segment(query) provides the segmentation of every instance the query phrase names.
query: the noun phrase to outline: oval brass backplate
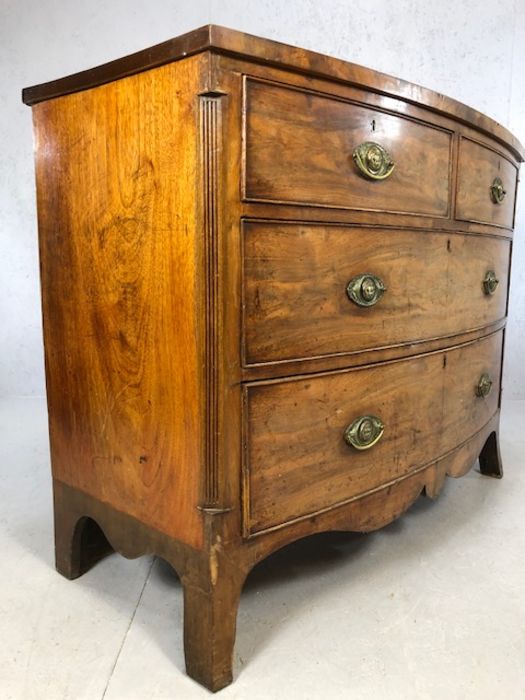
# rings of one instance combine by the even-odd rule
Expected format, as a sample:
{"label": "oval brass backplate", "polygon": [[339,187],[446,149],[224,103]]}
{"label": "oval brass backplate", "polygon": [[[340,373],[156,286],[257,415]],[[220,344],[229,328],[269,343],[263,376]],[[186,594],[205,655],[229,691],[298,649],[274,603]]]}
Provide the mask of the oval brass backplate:
{"label": "oval brass backplate", "polygon": [[377,180],[383,180],[390,176],[394,169],[395,165],[394,161],[384,147],[377,143],[373,142],[364,142],[355,148],[352,155],[355,163],[361,173],[370,179]]}
{"label": "oval brass backplate", "polygon": [[365,450],[370,448],[376,444],[382,437],[384,430],[384,424],[377,416],[371,415],[365,415],[357,418],[347,427],[344,433],[344,438],[347,444],[358,450]]}
{"label": "oval brass backplate", "polygon": [[484,399],[490,393],[492,386],[492,381],[487,373],[483,373],[480,378],[478,384],[476,388],[476,395]]}
{"label": "oval brass backplate", "polygon": [[491,270],[487,271],[487,272],[483,281],[483,287],[485,295],[492,295],[494,294],[499,283],[498,279],[495,272]]}
{"label": "oval brass backplate", "polygon": [[378,277],[370,273],[363,273],[352,278],[348,283],[346,287],[346,293],[350,300],[359,306],[363,307],[367,307],[375,305],[383,295],[386,289],[382,280]]}
{"label": "oval brass backplate", "polygon": [[500,177],[495,177],[492,184],[490,189],[491,197],[492,201],[497,204],[501,204],[506,196],[506,191],[504,188],[503,183]]}

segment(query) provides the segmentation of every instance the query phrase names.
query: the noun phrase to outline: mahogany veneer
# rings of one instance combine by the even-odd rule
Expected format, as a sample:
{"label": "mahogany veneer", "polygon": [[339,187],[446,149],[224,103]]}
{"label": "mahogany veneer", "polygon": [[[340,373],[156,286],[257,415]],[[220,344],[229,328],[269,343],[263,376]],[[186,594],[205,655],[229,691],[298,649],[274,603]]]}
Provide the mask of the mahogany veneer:
{"label": "mahogany veneer", "polygon": [[184,586],[184,643],[188,674],[214,691],[230,683],[237,605],[249,569],[274,550],[309,534],[332,529],[370,531],[400,516],[422,491],[435,498],[446,475],[461,476],[479,459],[482,474],[502,476],[498,444],[501,369],[517,176],[525,150],[509,132],[482,114],[434,92],[352,64],[211,25],[107,65],[24,91],[24,101],[33,106],[46,368],[54,493],[57,570],[69,578],[77,577],[113,548],[130,558],[153,552],[173,564]]}

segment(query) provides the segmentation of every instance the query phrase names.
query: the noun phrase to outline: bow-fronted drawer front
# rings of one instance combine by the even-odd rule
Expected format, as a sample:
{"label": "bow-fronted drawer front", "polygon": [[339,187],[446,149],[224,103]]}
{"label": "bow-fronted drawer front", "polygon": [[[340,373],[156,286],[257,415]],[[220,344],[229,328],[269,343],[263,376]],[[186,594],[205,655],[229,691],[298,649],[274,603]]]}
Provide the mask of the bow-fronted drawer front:
{"label": "bow-fronted drawer front", "polygon": [[341,354],[453,335],[485,327],[505,316],[510,248],[509,240],[489,236],[450,234],[425,231],[388,230],[326,225],[250,221],[243,224],[244,272],[244,351],[246,365]]}
{"label": "bow-fronted drawer front", "polygon": [[513,223],[518,170],[516,165],[509,159],[497,151],[464,137],[460,138],[456,208],[456,219],[491,224],[512,229]]}
{"label": "bow-fronted drawer front", "polygon": [[378,488],[384,487],[432,463],[458,446],[486,425],[498,408],[502,341],[502,331],[484,339],[448,350],[364,368],[248,385],[245,389],[245,462],[244,466],[245,534],[252,534],[318,513]]}
{"label": "bow-fronted drawer front", "polygon": [[349,209],[358,209],[410,213],[446,217],[449,213],[452,132],[399,115],[299,88],[287,87],[253,79],[245,79],[244,163],[243,184],[244,198],[253,201],[267,201]]}

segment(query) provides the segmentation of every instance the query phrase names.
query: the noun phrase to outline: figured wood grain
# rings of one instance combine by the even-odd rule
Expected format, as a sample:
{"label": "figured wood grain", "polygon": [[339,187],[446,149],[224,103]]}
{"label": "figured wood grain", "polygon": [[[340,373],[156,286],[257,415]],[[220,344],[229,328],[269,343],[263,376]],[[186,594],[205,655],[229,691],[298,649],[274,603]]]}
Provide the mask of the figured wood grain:
{"label": "figured wood grain", "polygon": [[186,58],[196,53],[208,51],[232,57],[247,59],[255,63],[289,70],[291,74],[296,73],[329,78],[334,81],[367,88],[371,92],[403,99],[409,104],[423,104],[433,112],[452,116],[460,122],[474,125],[477,129],[511,148],[520,161],[525,160],[525,150],[516,137],[500,124],[474,109],[442,94],[396,77],[326,55],[215,25],[206,25],[178,37],[119,59],[63,78],[23,89],[23,101],[29,105],[69,93],[87,89],[168,63]]}
{"label": "figured wood grain", "polygon": [[505,239],[512,240],[514,233],[513,229],[493,225],[455,219],[432,218],[421,215],[405,214],[395,214],[384,212],[336,209],[324,207],[309,207],[306,216],[304,206],[298,205],[253,202],[243,202],[242,207],[243,214],[246,219],[255,219],[298,222],[309,222],[346,225],[373,226],[381,228],[388,228],[410,230],[423,230],[442,231],[452,233],[485,234]]}
{"label": "figured wood grain", "polygon": [[379,348],[372,348],[350,352],[345,352],[335,355],[314,356],[298,359],[278,361],[247,365],[243,369],[242,375],[243,381],[250,382],[264,379],[281,378],[287,375],[293,376],[311,373],[318,373],[364,366],[373,363],[383,362],[446,349],[450,347],[482,338],[504,328],[506,324],[506,317],[494,323],[474,330],[453,335],[447,335],[419,341],[414,340]]}
{"label": "figured wood grain", "polygon": [[92,546],[102,541],[127,557],[135,557],[145,554],[155,554],[170,563],[178,573],[184,587],[184,645],[187,673],[212,690],[218,690],[232,680],[232,655],[235,636],[236,616],[240,590],[249,571],[260,561],[276,550],[302,537],[331,530],[369,532],[387,525],[406,511],[422,492],[434,498],[441,490],[446,475],[457,477],[466,473],[472,467],[477,456],[496,467],[493,456],[487,454],[487,446],[497,438],[499,410],[481,430],[451,453],[389,486],[310,518],[300,520],[261,536],[239,541],[227,549],[218,543],[212,547],[214,567],[210,567],[206,555],[156,530],[127,514],[117,510],[84,493],[55,480],[54,486],[57,533],[57,565],[65,576],[72,577],[84,572],[82,565],[93,565]]}
{"label": "figured wood grain", "polygon": [[[373,530],[400,516],[424,489],[436,496],[447,474],[462,475],[481,451],[482,472],[497,476],[502,474],[497,445],[499,384],[511,227],[498,221],[455,220],[458,144],[464,136],[510,161],[524,159],[523,148],[511,134],[484,115],[420,87],[318,54],[210,26],[100,68],[24,91],[25,102],[34,104],[45,342],[55,502],[56,567],[67,576],[78,576],[112,548],[129,557],[155,553],[175,565],[184,587],[184,641],[187,673],[213,691],[231,682],[237,606],[245,575],[260,559],[297,538],[332,529]],[[331,300],[342,264],[381,263],[403,304],[379,307],[375,336],[360,322],[351,335]],[[356,139],[383,141],[397,162],[394,176],[380,184],[359,176],[350,158]],[[341,437],[356,412],[377,411],[386,421],[385,437],[370,453],[356,458]],[[501,285],[493,298],[481,297],[479,271],[496,266]],[[474,394],[481,372],[493,375],[492,393],[484,400]],[[253,364],[243,365],[243,344],[248,332]],[[388,347],[376,345],[384,327],[394,340]],[[416,306],[410,293],[414,278],[424,303]],[[407,340],[409,330],[430,332],[429,337]]]}
{"label": "figured wood grain", "polygon": [[[324,95],[265,82],[247,79],[245,83],[245,149],[244,195],[246,199],[307,204],[312,205],[429,214],[446,217],[449,210],[451,156],[451,133],[361,105],[353,104]],[[388,179],[381,181],[367,180],[358,170],[352,159],[352,153],[357,146],[366,141],[377,142],[386,149],[395,162],[395,169]]]}
{"label": "figured wood grain", "polygon": [[[248,385],[246,389],[246,431],[245,496],[248,510],[247,532],[254,533],[288,521],[307,516],[363,494],[402,477],[447,453],[483,427],[498,409],[502,332],[480,341],[447,351],[352,371],[315,376],[306,376],[292,380]],[[343,438],[345,428],[357,417],[370,414],[378,416],[385,425],[384,434],[379,443],[369,450],[358,451],[346,444]],[[476,386],[483,371],[493,378],[492,391],[485,400],[476,395]]]}
{"label": "figured wood grain", "polygon": [[34,109],[39,224],[47,381],[53,476],[195,547],[202,544],[201,516],[195,507],[199,503],[204,439],[204,359],[203,268],[200,235],[195,226],[195,192],[200,186],[196,164],[198,126],[196,91],[199,57],[90,90],[37,105]]}
{"label": "figured wood grain", "polygon": [[[509,228],[513,228],[515,202],[517,183],[517,168],[510,160],[499,153],[467,138],[461,138],[459,148],[457,194],[456,205],[456,218],[502,226]],[[496,177],[500,177],[507,193],[502,203],[498,204],[491,199],[490,188]]]}
{"label": "figured wood grain", "polygon": [[433,498],[437,497],[442,489],[447,475],[455,478],[463,475],[476,466],[476,458],[484,450],[484,446],[492,434],[498,435],[500,413],[499,409],[477,433],[463,442],[450,453],[430,463],[423,469],[414,471],[392,484],[373,491],[361,498],[351,500],[307,518],[300,518],[293,521],[259,533],[251,533],[244,543],[250,558],[254,562],[289,543],[308,535],[329,530],[369,532],[379,529],[390,523],[408,510],[421,494],[426,494]]}
{"label": "figured wood grain", "polygon": [[[243,227],[245,356],[247,364],[343,353],[454,334],[486,326],[505,316],[510,248],[509,242],[490,238],[415,231],[404,231],[301,224],[246,222]],[[364,273],[377,275],[387,288],[385,294],[373,307],[360,307],[348,298],[346,287],[350,279]],[[488,270],[495,270],[500,281],[494,296],[484,294],[483,281]]]}
{"label": "figured wood grain", "polygon": [[[379,112],[397,114],[420,123],[430,122],[446,132],[455,132],[452,163],[452,211],[454,206],[457,162],[457,144],[461,135],[474,140],[490,148],[496,148],[508,158],[517,164],[513,151],[501,145],[472,127],[459,123],[448,116],[428,112],[424,105],[409,104],[393,97],[356,86],[315,77],[289,73],[283,78],[282,72],[268,64],[258,64],[224,55],[213,57],[224,73],[246,75],[251,79],[281,84],[286,80],[286,85],[305,91],[309,94],[319,94],[349,103],[365,104],[370,108]],[[318,221],[357,223],[388,226],[395,222],[399,227],[486,233],[512,238],[512,230],[481,223],[417,214],[397,213],[394,218],[391,212],[334,208],[309,204],[307,219]],[[304,205],[255,200],[243,202],[243,214],[248,217],[300,220],[305,218]]]}

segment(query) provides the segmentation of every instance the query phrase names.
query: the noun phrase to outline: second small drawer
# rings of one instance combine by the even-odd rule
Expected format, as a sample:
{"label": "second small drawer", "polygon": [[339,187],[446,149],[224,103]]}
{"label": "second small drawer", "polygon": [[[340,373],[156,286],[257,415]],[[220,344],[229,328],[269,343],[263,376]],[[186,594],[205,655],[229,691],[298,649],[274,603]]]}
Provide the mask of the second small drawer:
{"label": "second small drawer", "polygon": [[513,227],[514,209],[518,172],[515,164],[497,152],[463,136],[460,141],[458,169],[458,177],[456,207],[456,218],[460,220],[479,222],[509,228]]}
{"label": "second small drawer", "polygon": [[510,246],[509,241],[485,236],[397,230],[374,230],[331,225],[245,222],[243,226],[244,256],[244,357],[246,365],[333,355],[453,335],[483,327],[505,316]]}

